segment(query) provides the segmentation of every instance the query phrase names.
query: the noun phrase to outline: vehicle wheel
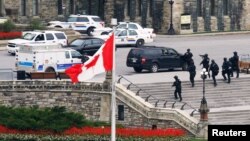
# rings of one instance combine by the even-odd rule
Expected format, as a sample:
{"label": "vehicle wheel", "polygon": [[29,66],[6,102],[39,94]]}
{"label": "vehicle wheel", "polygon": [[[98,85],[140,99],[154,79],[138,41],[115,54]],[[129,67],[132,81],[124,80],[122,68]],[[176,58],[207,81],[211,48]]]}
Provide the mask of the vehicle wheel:
{"label": "vehicle wheel", "polygon": [[45,72],[55,72],[54,68],[50,67],[46,69]]}
{"label": "vehicle wheel", "polygon": [[134,67],[134,71],[138,73],[142,72],[142,68],[138,67]]}
{"label": "vehicle wheel", "polygon": [[60,26],[55,26],[55,28],[63,28]]}
{"label": "vehicle wheel", "polygon": [[157,70],[159,69],[157,64],[155,63],[153,63],[150,69],[150,72],[154,73],[159,71]]}
{"label": "vehicle wheel", "polygon": [[141,39],[136,42],[136,47],[140,47],[144,45],[144,40]]}
{"label": "vehicle wheel", "polygon": [[188,66],[187,63],[184,63],[182,66],[182,71],[187,71]]}
{"label": "vehicle wheel", "polygon": [[88,28],[87,32],[88,36],[92,36],[92,31],[93,33],[94,29],[95,28],[91,27],[89,28]]}

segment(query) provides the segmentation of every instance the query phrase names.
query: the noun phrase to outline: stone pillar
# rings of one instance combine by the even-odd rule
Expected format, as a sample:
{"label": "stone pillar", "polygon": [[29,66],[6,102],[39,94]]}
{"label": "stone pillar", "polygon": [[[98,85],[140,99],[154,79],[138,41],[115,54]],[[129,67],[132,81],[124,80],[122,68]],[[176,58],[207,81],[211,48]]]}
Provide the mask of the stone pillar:
{"label": "stone pillar", "polygon": [[106,0],[105,4],[104,5],[105,10],[103,11],[105,12],[104,15],[104,20],[106,24],[106,26],[110,26],[111,20],[114,16],[114,4],[115,4],[114,0]]}
{"label": "stone pillar", "polygon": [[107,121],[107,122],[111,121],[111,115],[110,117],[111,109],[111,96],[109,95],[103,95],[101,99],[100,114],[100,119],[98,120],[103,121]]}
{"label": "stone pillar", "polygon": [[147,27],[147,20],[148,6],[148,1],[146,0],[142,0],[142,7],[141,20],[142,18],[141,23],[142,27]]}
{"label": "stone pillar", "polygon": [[206,31],[210,32],[211,30],[211,25],[210,27],[211,24],[211,20],[210,22],[211,18],[211,16],[210,9],[211,11],[210,6],[210,0],[204,0],[204,6],[203,4],[204,14],[204,27],[205,31]]}
{"label": "stone pillar", "polygon": [[5,7],[5,0],[0,0],[0,16],[4,16],[2,17],[6,16]]}
{"label": "stone pillar", "polygon": [[130,9],[127,10],[130,10],[130,21],[135,21],[136,13],[136,1],[135,0],[131,0],[130,5]]}
{"label": "stone pillar", "polygon": [[223,0],[218,0],[217,16],[217,23],[218,31],[224,31],[224,20],[223,5]]}
{"label": "stone pillar", "polygon": [[197,32],[198,30],[198,22],[197,7],[197,2],[198,1],[194,0],[191,2],[192,9],[191,12],[192,10],[191,16],[192,20],[191,18],[192,24],[191,28],[192,27],[193,28],[193,32]]}

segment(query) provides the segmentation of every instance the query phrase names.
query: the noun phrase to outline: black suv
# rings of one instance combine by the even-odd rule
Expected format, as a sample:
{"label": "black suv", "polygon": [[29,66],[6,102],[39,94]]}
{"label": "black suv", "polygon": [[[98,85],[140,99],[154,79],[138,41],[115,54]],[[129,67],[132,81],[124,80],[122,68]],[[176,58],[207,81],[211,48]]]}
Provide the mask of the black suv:
{"label": "black suv", "polygon": [[136,72],[140,72],[144,69],[148,70],[151,72],[158,72],[158,70],[163,69],[167,69],[182,68],[182,70],[187,70],[187,65],[184,60],[183,55],[179,53],[175,50],[171,48],[163,47],[149,46],[145,46],[140,48],[135,48],[131,49],[127,57],[127,61],[126,63],[128,67],[133,67],[135,71]]}

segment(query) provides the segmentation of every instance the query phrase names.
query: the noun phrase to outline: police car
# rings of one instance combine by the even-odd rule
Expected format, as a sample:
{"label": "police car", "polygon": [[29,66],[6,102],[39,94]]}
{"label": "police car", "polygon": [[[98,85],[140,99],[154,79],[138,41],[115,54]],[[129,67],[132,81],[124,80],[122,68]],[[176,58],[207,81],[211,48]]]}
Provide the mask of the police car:
{"label": "police car", "polygon": [[[153,28],[143,28],[140,24],[133,22],[119,22],[118,27],[117,25],[116,29],[131,29],[138,30],[140,33],[145,34],[151,34],[149,35],[153,38],[156,37],[156,33],[155,35]],[[92,34],[95,35],[102,35],[107,34],[112,31],[112,28],[106,27],[104,28],[95,28]]]}
{"label": "police car", "polygon": [[48,23],[48,27],[51,28],[72,28],[73,30],[78,31],[81,33],[86,33],[90,36],[92,32],[93,32],[95,28],[103,28],[105,26],[105,22],[98,16],[92,15],[70,15],[66,22],[56,21],[51,21]]}
{"label": "police car", "polygon": [[[145,43],[149,43],[153,42],[153,37],[148,34],[142,34],[139,30],[127,29],[117,29],[115,32],[115,41],[116,45],[133,45],[137,47],[143,46]],[[100,38],[101,38],[105,40],[110,36],[108,35],[101,35],[99,36],[94,36]]]}

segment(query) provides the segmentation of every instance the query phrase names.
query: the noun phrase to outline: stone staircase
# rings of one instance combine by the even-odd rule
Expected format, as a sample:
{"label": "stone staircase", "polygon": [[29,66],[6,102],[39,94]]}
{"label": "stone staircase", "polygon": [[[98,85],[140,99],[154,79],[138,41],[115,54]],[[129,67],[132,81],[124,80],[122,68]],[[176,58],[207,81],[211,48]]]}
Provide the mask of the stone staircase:
{"label": "stone staircase", "polygon": [[[231,84],[229,84],[222,80],[217,80],[218,84],[215,88],[211,79],[205,81],[205,95],[210,111],[208,114],[209,120],[209,124],[250,124],[250,88],[249,86],[250,78],[232,78]],[[182,81],[182,91],[183,101],[181,102],[174,100],[174,88],[171,88],[173,82],[159,83],[154,83],[146,84],[148,83],[140,84],[126,84],[125,86],[146,101],[147,101],[156,107],[163,108],[172,108],[181,109],[192,115],[199,120],[199,116],[198,108],[199,110],[201,100],[203,96],[203,80],[195,81],[195,87],[191,87],[190,81]]]}

